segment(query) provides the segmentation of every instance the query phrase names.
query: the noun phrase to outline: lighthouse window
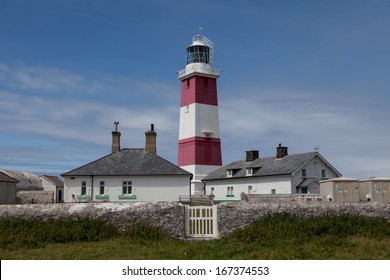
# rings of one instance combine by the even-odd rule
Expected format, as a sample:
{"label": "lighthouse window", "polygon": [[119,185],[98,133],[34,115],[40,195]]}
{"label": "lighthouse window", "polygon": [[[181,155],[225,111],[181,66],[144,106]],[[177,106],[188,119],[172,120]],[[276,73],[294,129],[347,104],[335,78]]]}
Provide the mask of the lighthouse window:
{"label": "lighthouse window", "polygon": [[207,88],[208,84],[208,78],[205,77],[204,80],[204,84]]}
{"label": "lighthouse window", "polygon": [[209,59],[210,53],[209,47],[205,46],[194,45],[196,46],[191,46],[187,48],[187,64],[194,63],[209,63]]}
{"label": "lighthouse window", "polygon": [[187,82],[187,88],[191,87],[190,86],[190,79],[187,79],[186,84]]}

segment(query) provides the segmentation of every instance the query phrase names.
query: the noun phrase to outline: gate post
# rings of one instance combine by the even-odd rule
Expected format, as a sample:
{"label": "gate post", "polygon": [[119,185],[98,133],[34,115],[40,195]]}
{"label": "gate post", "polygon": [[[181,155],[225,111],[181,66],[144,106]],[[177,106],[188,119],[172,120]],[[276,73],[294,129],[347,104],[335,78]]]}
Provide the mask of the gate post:
{"label": "gate post", "polygon": [[217,210],[218,208],[216,204],[214,204],[213,206],[212,204],[213,214],[213,230],[214,238],[218,238],[219,234],[218,227],[218,214]]}

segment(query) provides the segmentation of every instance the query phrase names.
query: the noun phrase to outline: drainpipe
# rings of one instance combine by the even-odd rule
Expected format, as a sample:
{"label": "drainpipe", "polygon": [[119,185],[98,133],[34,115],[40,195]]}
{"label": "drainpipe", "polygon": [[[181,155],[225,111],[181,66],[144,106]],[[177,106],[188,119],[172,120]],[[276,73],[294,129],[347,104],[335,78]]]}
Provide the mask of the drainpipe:
{"label": "drainpipe", "polygon": [[191,205],[192,188],[190,187],[192,186],[191,182],[192,182],[193,175],[191,174],[189,181],[189,196],[190,202],[189,202]]}
{"label": "drainpipe", "polygon": [[94,182],[93,177],[95,176],[91,175],[91,201],[93,201],[93,196]]}

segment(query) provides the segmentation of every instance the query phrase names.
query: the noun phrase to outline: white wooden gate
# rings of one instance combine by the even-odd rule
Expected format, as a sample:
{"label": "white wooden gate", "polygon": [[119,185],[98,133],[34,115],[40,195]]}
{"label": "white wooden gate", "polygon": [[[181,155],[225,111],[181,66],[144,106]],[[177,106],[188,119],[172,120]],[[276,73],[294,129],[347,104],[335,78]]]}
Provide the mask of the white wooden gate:
{"label": "white wooden gate", "polygon": [[185,214],[185,232],[187,238],[214,238],[218,237],[217,214],[217,205],[207,206],[196,206],[186,205],[185,208],[186,213]]}

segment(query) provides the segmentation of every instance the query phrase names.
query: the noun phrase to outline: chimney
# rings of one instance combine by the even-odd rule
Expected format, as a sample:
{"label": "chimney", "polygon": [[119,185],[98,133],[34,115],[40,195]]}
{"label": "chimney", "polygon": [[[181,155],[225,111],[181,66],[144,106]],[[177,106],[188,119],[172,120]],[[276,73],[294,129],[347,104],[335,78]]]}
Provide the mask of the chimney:
{"label": "chimney", "polygon": [[282,147],[281,144],[281,142],[277,148],[276,158],[283,158],[284,156],[288,155],[288,147]]}
{"label": "chimney", "polygon": [[253,161],[259,158],[259,151],[257,150],[252,150],[250,151],[246,151],[246,162]]}
{"label": "chimney", "polygon": [[145,132],[146,138],[145,151],[152,152],[150,153],[156,154],[156,138],[157,134],[154,130],[154,124],[151,124],[151,128],[150,130]]}
{"label": "chimney", "polygon": [[119,121],[114,121],[115,129],[116,130],[112,131],[112,153],[115,153],[120,151],[120,138],[121,134],[118,130]]}

